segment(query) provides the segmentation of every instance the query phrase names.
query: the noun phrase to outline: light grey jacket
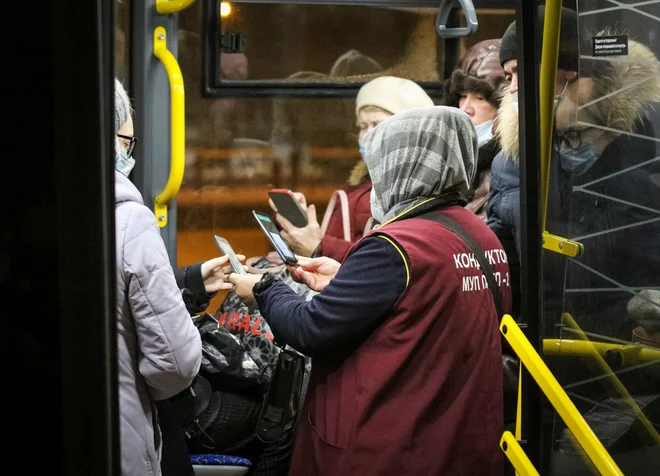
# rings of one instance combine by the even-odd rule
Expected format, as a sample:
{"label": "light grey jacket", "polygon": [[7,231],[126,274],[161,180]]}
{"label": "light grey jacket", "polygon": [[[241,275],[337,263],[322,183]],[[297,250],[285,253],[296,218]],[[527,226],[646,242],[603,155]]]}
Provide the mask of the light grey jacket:
{"label": "light grey jacket", "polygon": [[153,213],[144,205],[138,189],[122,174],[115,172],[116,207],[117,327],[121,453],[122,476],[157,476],[161,475],[160,464],[161,438],[153,402],[169,398],[188,387],[199,370],[201,359],[201,338],[187,311],[176,283],[173,271]]}

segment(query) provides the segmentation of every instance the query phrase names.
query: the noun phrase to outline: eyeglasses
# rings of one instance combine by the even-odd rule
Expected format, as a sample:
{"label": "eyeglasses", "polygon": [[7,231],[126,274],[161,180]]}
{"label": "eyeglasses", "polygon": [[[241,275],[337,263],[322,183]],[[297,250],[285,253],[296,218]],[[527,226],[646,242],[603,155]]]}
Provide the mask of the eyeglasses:
{"label": "eyeglasses", "polygon": [[559,134],[557,140],[556,144],[556,148],[559,152],[564,149],[575,149],[579,148],[582,144],[582,132],[579,130],[571,129],[562,134]]}
{"label": "eyeglasses", "polygon": [[133,136],[128,136],[120,134],[117,134],[117,137],[121,139],[128,141],[128,145],[127,150],[126,152],[128,157],[132,157],[132,154],[135,148],[138,138]]}

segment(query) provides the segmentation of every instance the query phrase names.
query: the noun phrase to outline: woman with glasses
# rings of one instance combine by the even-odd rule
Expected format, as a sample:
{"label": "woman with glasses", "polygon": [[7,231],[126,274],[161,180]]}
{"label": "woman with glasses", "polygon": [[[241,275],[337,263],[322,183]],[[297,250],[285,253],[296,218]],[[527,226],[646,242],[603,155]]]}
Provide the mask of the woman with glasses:
{"label": "woman with glasses", "polygon": [[122,475],[161,475],[161,436],[154,401],[167,399],[187,388],[197,373],[201,362],[201,341],[199,333],[192,322],[183,300],[153,213],[144,205],[139,191],[127,178],[135,163],[132,155],[135,144],[130,102],[120,81],[115,81],[115,117],[116,145],[115,168],[116,275],[117,341]]}

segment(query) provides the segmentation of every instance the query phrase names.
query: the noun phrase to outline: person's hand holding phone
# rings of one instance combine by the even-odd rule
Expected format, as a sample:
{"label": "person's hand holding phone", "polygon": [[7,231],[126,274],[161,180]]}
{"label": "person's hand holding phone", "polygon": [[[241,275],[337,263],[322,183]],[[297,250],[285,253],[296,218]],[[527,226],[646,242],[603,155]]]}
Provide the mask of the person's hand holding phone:
{"label": "person's hand holding phone", "polygon": [[305,284],[311,289],[319,292],[323,290],[337,274],[341,266],[339,262],[327,257],[311,258],[298,257],[298,267],[288,267],[291,275],[295,281]]}
{"label": "person's hand holding phone", "polygon": [[246,274],[238,274],[232,273],[228,279],[233,286],[233,290],[246,305],[251,309],[258,307],[253,292],[253,287],[264,275]]}
{"label": "person's hand holding phone", "polygon": [[278,213],[276,216],[276,220],[282,229],[281,234],[284,239],[296,254],[306,257],[310,257],[319,245],[323,237],[316,213],[315,205],[311,205],[306,208],[308,222],[307,226],[300,228],[295,226],[288,220]]}
{"label": "person's hand holding phone", "polygon": [[[229,256],[224,256],[212,259],[205,262],[201,265],[201,274],[204,282],[206,293],[212,293],[221,290],[228,290],[232,289],[232,285],[228,280],[229,275],[232,273],[231,267],[228,265],[229,261]],[[235,255],[242,262],[245,260],[245,256],[241,255]]]}

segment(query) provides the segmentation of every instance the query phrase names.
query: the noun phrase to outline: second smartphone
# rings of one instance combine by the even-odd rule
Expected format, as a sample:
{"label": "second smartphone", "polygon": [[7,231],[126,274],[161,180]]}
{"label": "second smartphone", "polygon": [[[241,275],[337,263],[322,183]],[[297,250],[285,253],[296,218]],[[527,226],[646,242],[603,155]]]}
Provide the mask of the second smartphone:
{"label": "second smartphone", "polygon": [[238,259],[236,255],[228,241],[224,238],[216,235],[214,235],[214,239],[218,247],[223,254],[229,256],[229,264],[232,270],[236,274],[247,274],[244,267]]}
{"label": "second smartphone", "polygon": [[269,191],[269,196],[275,205],[279,214],[285,218],[298,228],[302,228],[308,225],[307,211],[297,202],[293,194],[290,190],[282,189],[274,189]]}
{"label": "second smartphone", "polygon": [[273,247],[277,252],[286,265],[293,266],[297,266],[298,264],[295,255],[280,235],[279,231],[268,215],[257,211],[252,211],[254,216]]}

